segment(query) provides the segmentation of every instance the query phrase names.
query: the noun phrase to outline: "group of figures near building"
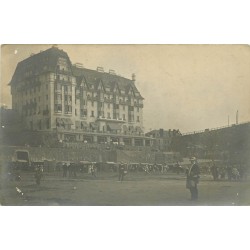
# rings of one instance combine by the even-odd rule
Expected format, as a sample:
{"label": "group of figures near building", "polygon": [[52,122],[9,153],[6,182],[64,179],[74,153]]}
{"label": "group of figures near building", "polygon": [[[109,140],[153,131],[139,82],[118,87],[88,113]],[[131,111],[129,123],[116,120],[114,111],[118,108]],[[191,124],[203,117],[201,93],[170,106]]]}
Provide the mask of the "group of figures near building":
{"label": "group of figures near building", "polygon": [[[247,180],[247,170],[243,165],[235,166],[216,166],[215,162],[211,162],[210,166],[200,167],[196,158],[194,157],[190,158],[191,163],[185,167],[182,167],[179,162],[171,165],[164,164],[130,163],[121,162],[117,163],[111,162],[105,165],[101,165],[95,162],[84,161],[79,163],[73,162],[58,162],[53,164],[54,168],[49,168],[47,163],[45,167],[42,163],[37,164],[33,170],[34,171],[35,183],[39,186],[44,175],[44,171],[49,172],[58,172],[64,178],[74,179],[82,177],[87,174],[95,179],[102,176],[102,173],[107,172],[114,173],[117,177],[119,182],[123,182],[126,175],[129,173],[133,174],[140,173],[147,175],[154,174],[182,174],[186,175],[186,188],[190,190],[191,200],[196,201],[198,198],[198,187],[201,173],[205,177],[209,173],[212,177],[214,181],[224,180],[233,181],[242,181]],[[16,171],[12,167],[9,175],[11,181],[21,181],[21,171]]]}
{"label": "group of figures near building", "polygon": [[229,165],[220,167],[220,168],[213,163],[213,164],[210,169],[210,171],[215,181],[222,180],[226,179],[226,178],[230,181],[235,181],[246,180],[247,178],[247,170],[245,166],[240,164],[238,165]]}

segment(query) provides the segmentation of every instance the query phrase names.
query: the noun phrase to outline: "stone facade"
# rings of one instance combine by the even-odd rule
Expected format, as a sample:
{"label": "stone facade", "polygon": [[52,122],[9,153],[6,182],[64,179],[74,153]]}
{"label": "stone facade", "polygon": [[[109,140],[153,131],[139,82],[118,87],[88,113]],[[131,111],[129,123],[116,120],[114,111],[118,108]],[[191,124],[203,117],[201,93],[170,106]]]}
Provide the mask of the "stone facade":
{"label": "stone facade", "polygon": [[115,71],[104,72],[103,68],[99,67],[95,70],[83,68],[81,64],[72,64],[67,53],[55,47],[51,48],[34,55],[18,63],[14,74],[10,83],[12,98],[12,108],[17,111],[21,116],[26,128],[30,130],[45,131],[57,131],[59,140],[74,141],[97,142],[115,142],[123,144],[143,146],[147,144],[150,145],[150,139],[146,142],[146,138],[143,131],[143,98],[135,85],[135,75],[132,75],[132,80],[116,75]]}

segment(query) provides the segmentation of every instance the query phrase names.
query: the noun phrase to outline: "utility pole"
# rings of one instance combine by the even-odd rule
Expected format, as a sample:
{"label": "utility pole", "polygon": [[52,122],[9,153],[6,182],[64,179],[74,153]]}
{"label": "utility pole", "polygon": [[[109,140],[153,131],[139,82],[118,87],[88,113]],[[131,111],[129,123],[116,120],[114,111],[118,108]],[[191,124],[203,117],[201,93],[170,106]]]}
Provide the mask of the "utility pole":
{"label": "utility pole", "polygon": [[239,113],[237,109],[236,116],[236,125],[238,125],[238,113]]}

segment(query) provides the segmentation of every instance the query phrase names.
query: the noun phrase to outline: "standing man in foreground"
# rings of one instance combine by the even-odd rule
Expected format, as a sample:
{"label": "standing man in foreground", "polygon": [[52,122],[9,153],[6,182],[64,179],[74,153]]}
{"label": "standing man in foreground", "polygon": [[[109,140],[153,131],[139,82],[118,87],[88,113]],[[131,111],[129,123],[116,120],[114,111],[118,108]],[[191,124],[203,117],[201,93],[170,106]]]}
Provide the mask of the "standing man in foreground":
{"label": "standing man in foreground", "polygon": [[122,182],[124,178],[125,172],[125,165],[122,163],[120,163],[118,171],[120,172],[118,172],[119,174],[119,181]]}
{"label": "standing man in foreground", "polygon": [[197,200],[198,198],[198,190],[197,185],[199,181],[199,177],[200,172],[199,167],[197,163],[197,161],[195,157],[193,157],[189,160],[191,161],[191,165],[189,169],[187,169],[187,173],[186,188],[190,190],[191,194],[191,200]]}

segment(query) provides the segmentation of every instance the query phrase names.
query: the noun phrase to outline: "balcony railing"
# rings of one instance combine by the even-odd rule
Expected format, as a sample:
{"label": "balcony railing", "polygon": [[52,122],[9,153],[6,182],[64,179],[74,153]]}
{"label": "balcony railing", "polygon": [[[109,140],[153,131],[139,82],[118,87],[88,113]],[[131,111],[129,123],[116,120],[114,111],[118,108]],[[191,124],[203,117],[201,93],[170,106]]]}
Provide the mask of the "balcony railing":
{"label": "balcony railing", "polygon": [[94,134],[106,136],[118,135],[119,136],[131,138],[136,137],[138,138],[145,137],[152,140],[155,138],[147,137],[146,137],[144,133],[136,132],[132,132],[126,131],[128,132],[116,131],[105,131],[99,130],[101,131],[94,129],[94,130],[90,128],[80,128],[72,130],[73,129],[69,128],[58,127],[55,129],[62,132],[65,131],[72,133],[76,133],[77,134],[80,132],[84,132],[82,133],[92,135]]}

